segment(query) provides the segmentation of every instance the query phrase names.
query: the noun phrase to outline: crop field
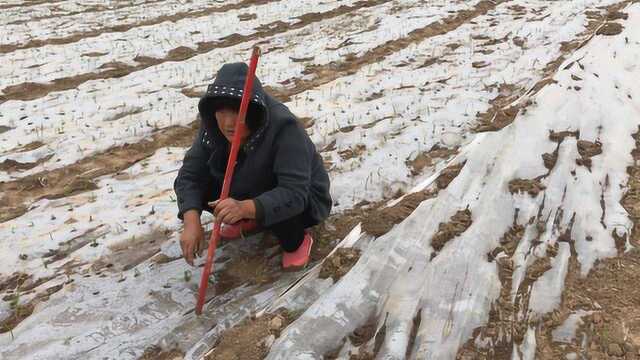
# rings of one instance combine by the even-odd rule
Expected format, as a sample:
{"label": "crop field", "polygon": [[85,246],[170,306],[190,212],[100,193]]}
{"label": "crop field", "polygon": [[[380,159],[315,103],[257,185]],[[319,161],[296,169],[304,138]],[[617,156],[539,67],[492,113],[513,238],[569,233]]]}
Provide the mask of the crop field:
{"label": "crop field", "polygon": [[[640,214],[640,2],[636,0],[453,0],[233,0],[229,1],[177,0],[3,0],[0,9],[0,359],[607,359],[640,359],[640,231],[635,226]],[[280,270],[281,251],[276,240],[262,234],[219,245],[203,315],[193,313],[204,259],[191,266],[182,259],[174,180],[198,128],[197,103],[223,63],[248,61],[253,45],[263,50],[257,73],[267,91],[295,112],[319,151],[331,178],[332,212],[328,220],[313,229],[312,263],[303,271],[291,273]],[[203,218],[210,232],[213,219],[208,213]]]}

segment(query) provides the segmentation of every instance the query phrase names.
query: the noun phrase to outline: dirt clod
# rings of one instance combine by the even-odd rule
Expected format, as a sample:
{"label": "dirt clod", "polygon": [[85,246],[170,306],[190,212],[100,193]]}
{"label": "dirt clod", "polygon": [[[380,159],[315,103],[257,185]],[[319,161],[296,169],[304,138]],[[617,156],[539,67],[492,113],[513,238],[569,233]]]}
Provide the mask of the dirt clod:
{"label": "dirt clod", "polygon": [[397,204],[391,207],[384,207],[368,214],[363,220],[363,230],[368,233],[377,237],[387,233],[394,225],[399,223],[412,213],[421,202],[427,199],[435,196],[435,193],[428,191],[420,191],[422,192],[413,193],[406,196]]}
{"label": "dirt clod", "polygon": [[264,359],[270,349],[267,346],[270,341],[265,341],[272,336],[276,338],[280,336],[281,331],[292,322],[296,319],[296,315],[289,313],[285,309],[273,314],[267,314],[259,318],[248,318],[244,320],[236,326],[227,330],[223,333],[214,349],[205,356],[205,360],[260,360]]}
{"label": "dirt clod", "polygon": [[436,252],[440,251],[448,241],[458,236],[468,229],[472,223],[471,212],[469,209],[457,211],[448,222],[439,224],[439,228],[437,232],[431,240],[431,245]]}
{"label": "dirt clod", "polygon": [[31,302],[23,305],[17,305],[13,310],[12,314],[8,317],[0,321],[0,334],[8,332],[15,328],[17,325],[32,314],[35,306]]}
{"label": "dirt clod", "polygon": [[407,159],[405,163],[410,170],[413,176],[419,175],[425,167],[429,167],[434,165],[435,159],[445,159],[457,153],[457,149],[452,149],[440,146],[436,144],[429,151],[420,153],[411,160]]}
{"label": "dirt clod", "polygon": [[533,197],[537,196],[539,192],[540,192],[546,188],[538,179],[514,179],[509,182],[509,189],[510,193],[514,194],[522,192],[526,192]]}
{"label": "dirt clod", "polygon": [[623,29],[623,27],[621,24],[613,22],[609,22],[605,24],[596,32],[597,35],[601,35],[610,36],[617,35],[621,33]]}
{"label": "dirt clod", "polygon": [[585,166],[590,170],[592,163],[591,157],[602,153],[602,144],[598,141],[594,142],[583,140],[578,140],[577,147],[578,147],[578,151],[581,156],[582,157],[575,160],[578,165]]}
{"label": "dirt clod", "polygon": [[458,164],[452,165],[444,169],[443,170],[436,180],[436,183],[439,189],[444,189],[448,187],[448,186],[458,175],[466,163],[460,163]]}
{"label": "dirt clod", "polygon": [[330,277],[335,281],[337,281],[345,275],[355,264],[358,260],[360,255],[360,250],[355,248],[340,248],[331,256],[324,261],[321,268],[319,276],[320,278],[325,279]]}

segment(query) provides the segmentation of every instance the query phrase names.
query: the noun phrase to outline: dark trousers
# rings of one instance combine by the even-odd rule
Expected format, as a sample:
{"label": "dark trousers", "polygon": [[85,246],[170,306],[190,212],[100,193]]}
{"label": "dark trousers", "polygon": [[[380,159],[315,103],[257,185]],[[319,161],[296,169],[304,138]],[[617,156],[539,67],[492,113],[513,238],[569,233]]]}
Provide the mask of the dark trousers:
{"label": "dark trousers", "polygon": [[304,230],[318,224],[310,215],[308,209],[302,213],[291,218],[267,227],[278,239],[284,251],[291,252],[297,250],[303,241],[305,233]]}

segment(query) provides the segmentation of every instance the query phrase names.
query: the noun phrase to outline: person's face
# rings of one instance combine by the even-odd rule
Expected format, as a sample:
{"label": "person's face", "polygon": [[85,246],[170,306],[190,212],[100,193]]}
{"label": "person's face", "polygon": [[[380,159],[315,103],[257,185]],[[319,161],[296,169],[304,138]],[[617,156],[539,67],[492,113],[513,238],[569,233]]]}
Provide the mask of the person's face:
{"label": "person's face", "polygon": [[[215,117],[217,121],[218,126],[221,132],[224,136],[230,143],[232,142],[235,130],[235,122],[239,113],[235,109],[229,108],[219,108],[215,113]],[[241,143],[244,143],[248,136],[248,132],[246,127],[244,133],[241,139]]]}

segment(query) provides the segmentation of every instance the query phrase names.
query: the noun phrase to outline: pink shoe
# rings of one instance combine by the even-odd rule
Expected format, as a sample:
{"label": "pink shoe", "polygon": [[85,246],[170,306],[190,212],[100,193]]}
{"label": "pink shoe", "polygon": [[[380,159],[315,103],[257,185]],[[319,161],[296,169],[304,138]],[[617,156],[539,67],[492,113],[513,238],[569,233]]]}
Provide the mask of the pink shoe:
{"label": "pink shoe", "polygon": [[241,236],[249,234],[255,232],[256,229],[258,229],[258,225],[256,221],[247,219],[245,220],[241,220],[233,224],[228,224],[222,223],[220,233],[221,238],[228,240],[240,238]]}
{"label": "pink shoe", "polygon": [[309,232],[305,231],[305,235],[302,243],[296,251],[292,252],[283,252],[282,265],[284,271],[297,271],[303,269],[308,264],[310,257],[310,253],[313,242],[313,238]]}

